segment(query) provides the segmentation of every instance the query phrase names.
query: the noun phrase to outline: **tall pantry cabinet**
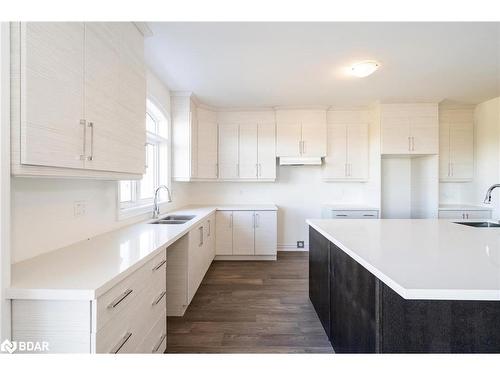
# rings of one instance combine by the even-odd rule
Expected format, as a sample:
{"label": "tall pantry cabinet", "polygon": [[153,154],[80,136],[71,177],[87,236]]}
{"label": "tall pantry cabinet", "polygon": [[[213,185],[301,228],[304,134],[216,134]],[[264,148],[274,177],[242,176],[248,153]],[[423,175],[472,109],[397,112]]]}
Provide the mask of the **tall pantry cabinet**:
{"label": "tall pantry cabinet", "polygon": [[141,178],[145,167],[145,124],[146,90],[143,36],[133,23],[93,23],[29,22],[11,24],[11,52],[12,174],[22,176],[87,177],[108,179]]}

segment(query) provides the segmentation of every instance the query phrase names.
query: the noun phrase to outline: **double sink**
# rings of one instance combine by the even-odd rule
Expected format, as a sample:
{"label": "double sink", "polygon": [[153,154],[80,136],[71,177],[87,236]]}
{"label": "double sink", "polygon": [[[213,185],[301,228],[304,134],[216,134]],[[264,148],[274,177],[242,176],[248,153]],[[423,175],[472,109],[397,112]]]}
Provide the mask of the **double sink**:
{"label": "double sink", "polygon": [[195,215],[169,215],[152,222],[149,223],[152,224],[184,224],[186,223],[195,217]]}

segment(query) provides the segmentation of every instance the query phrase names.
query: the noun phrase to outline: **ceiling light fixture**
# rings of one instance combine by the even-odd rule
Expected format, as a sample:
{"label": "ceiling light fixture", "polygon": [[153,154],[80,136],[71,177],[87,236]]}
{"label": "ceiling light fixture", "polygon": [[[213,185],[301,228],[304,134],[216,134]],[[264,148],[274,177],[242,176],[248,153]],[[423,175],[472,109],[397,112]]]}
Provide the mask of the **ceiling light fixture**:
{"label": "ceiling light fixture", "polygon": [[354,64],[351,68],[350,71],[352,75],[362,78],[362,77],[366,77],[370,75],[376,71],[380,66],[379,62],[373,61],[365,61]]}

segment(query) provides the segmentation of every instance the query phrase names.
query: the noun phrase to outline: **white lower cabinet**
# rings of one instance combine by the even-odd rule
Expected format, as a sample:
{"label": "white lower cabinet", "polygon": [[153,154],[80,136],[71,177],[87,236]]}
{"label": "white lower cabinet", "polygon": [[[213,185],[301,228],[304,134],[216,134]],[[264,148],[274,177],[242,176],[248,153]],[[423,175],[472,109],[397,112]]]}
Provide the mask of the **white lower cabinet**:
{"label": "white lower cabinet", "polygon": [[275,259],[277,252],[277,211],[269,210],[255,211],[243,210],[235,211],[217,211],[216,257],[220,259],[237,259],[257,257],[265,257],[261,259]]}
{"label": "white lower cabinet", "polygon": [[12,339],[16,341],[48,341],[49,353],[143,353],[164,352],[166,345],[166,308],[167,304],[166,275],[166,251],[164,250],[137,270],[95,300],[12,300]]}
{"label": "white lower cabinet", "polygon": [[439,219],[462,220],[473,219],[480,219],[484,220],[491,219],[492,215],[491,210],[485,209],[487,210],[457,210],[448,209],[444,210],[439,210],[438,215]]}

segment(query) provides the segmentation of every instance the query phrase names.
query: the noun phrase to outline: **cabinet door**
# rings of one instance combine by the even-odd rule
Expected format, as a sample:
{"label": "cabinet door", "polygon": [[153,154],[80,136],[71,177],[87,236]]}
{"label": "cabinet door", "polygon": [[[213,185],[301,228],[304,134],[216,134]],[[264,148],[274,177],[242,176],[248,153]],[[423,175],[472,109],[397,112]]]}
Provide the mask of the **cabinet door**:
{"label": "cabinet door", "polygon": [[451,178],[455,180],[469,180],[473,178],[473,166],[474,162],[473,149],[473,123],[455,123],[450,126],[450,170]]}
{"label": "cabinet door", "polygon": [[257,123],[251,123],[249,124],[239,124],[239,178],[254,179],[258,177],[257,145]]}
{"label": "cabinet door", "polygon": [[277,215],[276,211],[255,211],[255,255],[276,255],[277,251]]}
{"label": "cabinet door", "polygon": [[215,228],[216,232],[215,239],[215,251],[216,255],[233,255],[233,215],[232,211],[216,211],[216,223]]}
{"label": "cabinet door", "polygon": [[381,154],[410,154],[410,142],[409,119],[405,116],[383,116],[381,122]]}
{"label": "cabinet door", "polygon": [[81,157],[84,153],[84,125],[80,124],[84,116],[84,23],[35,22],[21,23],[21,163],[25,164],[58,167],[83,168],[84,163]]}
{"label": "cabinet door", "polygon": [[439,127],[439,174],[441,180],[447,180],[451,178],[450,150],[450,123],[441,123]]}
{"label": "cabinet door", "polygon": [[139,174],[143,174],[145,169],[145,136],[146,93],[143,48],[143,37],[132,23],[115,23],[99,22],[85,24],[85,117],[89,123],[87,130],[87,153],[92,159],[86,162],[87,169]]}
{"label": "cabinet door", "polygon": [[345,125],[330,124],[328,127],[328,137],[327,142],[328,148],[323,171],[323,177],[327,179],[343,179],[347,178],[347,129]]}
{"label": "cabinet door", "polygon": [[369,162],[369,134],[368,124],[351,124],[347,126],[347,171],[349,179],[358,180],[368,180]]}
{"label": "cabinet door", "polygon": [[307,157],[321,157],[326,156],[326,139],[327,135],[326,128],[326,123],[314,122],[302,122],[302,156]]}
{"label": "cabinet door", "polygon": [[197,177],[205,179],[216,179],[218,174],[217,159],[217,122],[198,121],[197,132]]}
{"label": "cabinet door", "polygon": [[423,116],[413,115],[409,117],[410,127],[410,136],[412,137],[411,146],[411,154],[439,154],[439,133],[438,118],[431,116]]}
{"label": "cabinet door", "polygon": [[255,220],[253,211],[233,211],[233,255],[254,255],[255,251],[254,242],[254,220]]}
{"label": "cabinet door", "polygon": [[275,125],[271,123],[259,123],[258,128],[258,178],[267,179],[276,179],[276,144]]}
{"label": "cabinet door", "polygon": [[491,211],[487,210],[469,210],[464,212],[466,220],[467,219],[476,219],[474,220],[481,219],[491,219]]}
{"label": "cabinet door", "polygon": [[465,214],[463,211],[459,210],[439,210],[438,213],[438,218],[441,219],[445,219],[456,220],[465,219]]}
{"label": "cabinet door", "polygon": [[278,122],[277,125],[276,153],[278,157],[282,156],[285,157],[289,157],[300,156],[301,128],[300,122]]}
{"label": "cabinet door", "polygon": [[219,156],[219,178],[224,179],[234,179],[238,178],[238,162],[239,164],[238,155],[238,124],[219,124],[219,148],[218,152]]}

